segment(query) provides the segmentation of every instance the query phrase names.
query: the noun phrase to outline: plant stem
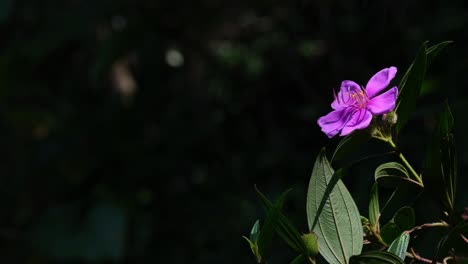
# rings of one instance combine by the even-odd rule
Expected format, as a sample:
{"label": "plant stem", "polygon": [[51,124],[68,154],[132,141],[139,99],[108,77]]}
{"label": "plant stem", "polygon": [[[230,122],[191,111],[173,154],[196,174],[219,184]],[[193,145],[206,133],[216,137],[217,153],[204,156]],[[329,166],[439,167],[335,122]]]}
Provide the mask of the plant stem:
{"label": "plant stem", "polygon": [[414,231],[420,230],[424,228],[433,227],[449,227],[448,223],[447,223],[443,221],[441,222],[429,223],[423,224],[419,226],[417,226],[413,228],[412,229],[407,231],[407,233],[412,233]]}
{"label": "plant stem", "polygon": [[422,188],[424,185],[422,179],[419,175],[410,164],[403,154],[401,153],[396,145],[393,141],[391,137],[392,136],[387,137],[383,135],[380,131],[378,131],[378,135],[373,137],[375,138],[388,143],[397,154],[398,152],[398,156],[400,159],[409,170],[410,172]]}
{"label": "plant stem", "polygon": [[316,264],[316,262],[315,258],[311,257],[308,257],[308,259],[309,263],[314,264]]}
{"label": "plant stem", "polygon": [[406,253],[406,257],[407,256],[414,259],[415,260],[421,262],[430,264],[434,263],[438,264],[442,264],[443,263],[433,261],[429,259],[424,258],[420,256],[411,248],[411,253],[409,252]]}
{"label": "plant stem", "polygon": [[398,149],[396,145],[390,137],[387,141],[394,150],[398,152],[398,155],[401,160],[410,171],[418,182],[420,183],[421,187],[424,187],[424,185],[421,178],[418,174],[409,163],[405,157]]}

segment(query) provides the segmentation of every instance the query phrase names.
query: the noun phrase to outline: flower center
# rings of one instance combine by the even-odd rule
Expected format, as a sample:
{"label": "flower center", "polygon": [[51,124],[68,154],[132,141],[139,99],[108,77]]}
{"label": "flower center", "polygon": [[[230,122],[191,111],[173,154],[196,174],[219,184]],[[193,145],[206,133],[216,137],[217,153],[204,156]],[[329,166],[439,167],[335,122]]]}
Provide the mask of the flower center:
{"label": "flower center", "polygon": [[348,87],[348,95],[350,99],[350,105],[360,108],[366,108],[368,100],[367,94],[366,93],[363,89],[361,86],[359,91],[351,91]]}

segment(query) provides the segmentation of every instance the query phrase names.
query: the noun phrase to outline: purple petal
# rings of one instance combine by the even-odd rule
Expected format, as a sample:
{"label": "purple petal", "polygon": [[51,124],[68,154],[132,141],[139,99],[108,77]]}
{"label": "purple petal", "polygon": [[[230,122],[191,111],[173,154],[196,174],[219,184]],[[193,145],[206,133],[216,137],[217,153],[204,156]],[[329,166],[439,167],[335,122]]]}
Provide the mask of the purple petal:
{"label": "purple petal", "polygon": [[350,98],[349,94],[352,93],[357,93],[362,90],[361,89],[358,84],[354,82],[349,80],[346,80],[341,83],[341,87],[339,93],[335,96],[335,100],[332,102],[331,107],[336,110],[341,109],[350,105],[354,104],[354,99]]}
{"label": "purple petal", "polygon": [[319,118],[317,123],[321,127],[323,132],[330,138],[338,134],[345,124],[351,119],[353,111],[353,109],[349,108],[343,108],[331,112],[325,116]]}
{"label": "purple petal", "polygon": [[383,114],[392,111],[395,107],[398,91],[397,87],[395,86],[384,93],[373,98],[368,101],[367,108],[372,114],[377,115]]}
{"label": "purple petal", "polygon": [[397,72],[397,68],[392,66],[393,67],[383,69],[374,75],[369,81],[366,86],[366,91],[368,98],[372,98],[378,94],[382,91],[388,86],[390,82],[395,76]]}
{"label": "purple petal", "polygon": [[372,115],[368,110],[364,109],[358,109],[352,113],[352,117],[346,124],[342,129],[340,136],[345,136],[349,134],[355,130],[364,129],[368,127],[372,119]]}

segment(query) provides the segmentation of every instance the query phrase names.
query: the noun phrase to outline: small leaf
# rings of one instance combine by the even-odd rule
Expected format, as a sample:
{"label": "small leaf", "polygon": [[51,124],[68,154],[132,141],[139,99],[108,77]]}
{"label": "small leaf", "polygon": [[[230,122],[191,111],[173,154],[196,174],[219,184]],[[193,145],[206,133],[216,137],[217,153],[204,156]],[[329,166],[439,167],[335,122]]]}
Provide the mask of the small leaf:
{"label": "small leaf", "polygon": [[248,243],[252,252],[252,253],[255,257],[257,261],[257,263],[260,263],[262,259],[261,254],[259,252],[258,245],[254,242],[253,242],[248,238],[244,236],[242,236]]}
{"label": "small leaf", "polygon": [[414,210],[410,207],[405,206],[399,209],[395,215],[394,214],[393,222],[398,225],[399,229],[403,231],[412,229],[415,225],[415,214]]}
{"label": "small leaf", "polygon": [[404,261],[409,243],[410,237],[408,233],[404,232],[400,235],[400,236],[396,238],[388,248],[388,252],[390,252],[396,255],[402,260]]}
{"label": "small leaf", "polygon": [[350,260],[350,264],[404,264],[404,263],[399,257],[394,254],[389,252],[379,251],[371,251],[369,252],[365,252],[357,256],[353,256]]}
{"label": "small leaf", "polygon": [[379,165],[376,169],[375,172],[375,180],[380,186],[390,188],[394,188],[399,187],[403,185],[405,186],[412,185],[420,186],[420,184],[414,180],[410,179],[408,172],[404,166],[396,162],[390,162]]}
{"label": "small leaf", "polygon": [[411,66],[410,66],[398,87],[399,89],[399,95],[397,101],[396,112],[398,116],[398,121],[396,127],[397,132],[401,131],[401,130],[406,124],[414,110],[415,109],[416,101],[420,93],[423,81],[425,77],[427,61],[427,56],[426,52],[427,46],[427,41],[421,45],[415,60]]}
{"label": "small leaf", "polygon": [[369,220],[371,224],[375,231],[379,232],[379,226],[380,208],[379,204],[378,187],[377,183],[374,183],[372,187],[371,192],[369,206]]}
{"label": "small leaf", "polygon": [[360,215],[356,205],[352,197],[340,178],[343,171],[339,170],[335,173],[328,161],[325,154],[325,149],[322,149],[315,162],[309,185],[307,196],[307,213],[309,228],[312,231],[318,236],[320,254],[330,263],[347,263],[350,256],[359,254],[362,250],[363,238],[363,232],[361,224]]}
{"label": "small leaf", "polygon": [[257,220],[252,228],[252,229],[250,233],[250,240],[253,241],[257,241],[260,231],[260,225],[259,220]]}
{"label": "small leaf", "polygon": [[399,227],[398,225],[393,222],[388,222],[388,223],[384,225],[381,229],[381,233],[380,234],[382,239],[385,243],[389,244],[395,240],[401,233],[402,231]]}
{"label": "small leaf", "polygon": [[248,238],[244,236],[242,236],[248,243],[251,249],[253,249],[255,246],[255,244]]}

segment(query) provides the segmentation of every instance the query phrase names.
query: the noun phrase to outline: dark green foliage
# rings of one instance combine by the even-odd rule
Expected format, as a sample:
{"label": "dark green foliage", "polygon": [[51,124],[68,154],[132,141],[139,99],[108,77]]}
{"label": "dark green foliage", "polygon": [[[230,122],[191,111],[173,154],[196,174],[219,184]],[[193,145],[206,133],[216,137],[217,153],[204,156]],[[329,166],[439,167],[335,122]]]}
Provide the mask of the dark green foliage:
{"label": "dark green foliage", "polygon": [[398,256],[394,254],[389,252],[377,251],[373,251],[369,252],[365,252],[357,256],[353,256],[350,260],[350,264],[402,264],[404,263]]}
{"label": "dark green foliage", "polygon": [[[396,3],[385,1],[195,1],[117,0],[113,1],[3,0],[0,4],[0,143],[2,151],[0,182],[1,213],[0,222],[0,263],[45,263],[49,264],[92,263],[204,263],[254,263],[249,247],[240,236],[247,235],[261,214],[252,186],[257,182],[270,197],[278,197],[284,186],[294,186],[288,215],[293,222],[305,228],[304,198],[313,155],[326,143],[332,149],[339,139],[328,141],[316,124],[317,117],[329,112],[333,89],[344,79],[354,78],[364,85],[371,73],[393,64],[403,73],[416,53],[416,48],[424,40],[454,39],[450,52],[440,54],[431,66],[431,76],[423,86],[436,87],[426,98],[425,108],[416,109],[404,132],[408,138],[403,146],[419,158],[424,148],[419,143],[425,136],[423,128],[437,118],[438,113],[422,118],[421,112],[436,112],[435,104],[448,95],[454,113],[465,113],[466,97],[463,92],[468,83],[464,75],[468,70],[464,62],[468,55],[466,30],[468,23],[463,0]],[[343,180],[364,215],[373,172],[355,171]],[[290,262],[296,255],[290,251],[274,251],[279,254],[270,264]],[[415,211],[427,219],[440,211],[428,200],[423,209]],[[461,116],[457,125],[458,136],[467,134],[467,124]],[[465,192],[457,191],[457,204],[468,204]],[[466,141],[457,139],[461,157],[466,157]],[[466,171],[467,163],[460,158],[460,171]],[[466,186],[466,177],[459,176],[459,186]],[[261,229],[267,224],[262,216]]]}

